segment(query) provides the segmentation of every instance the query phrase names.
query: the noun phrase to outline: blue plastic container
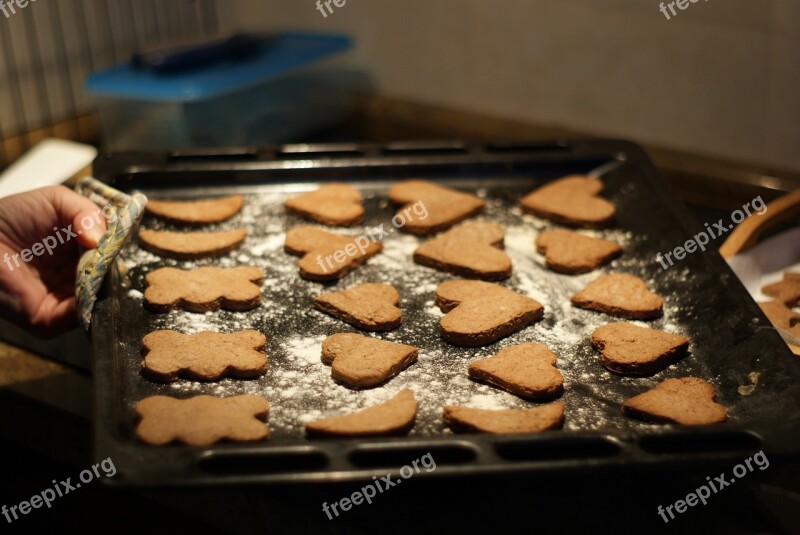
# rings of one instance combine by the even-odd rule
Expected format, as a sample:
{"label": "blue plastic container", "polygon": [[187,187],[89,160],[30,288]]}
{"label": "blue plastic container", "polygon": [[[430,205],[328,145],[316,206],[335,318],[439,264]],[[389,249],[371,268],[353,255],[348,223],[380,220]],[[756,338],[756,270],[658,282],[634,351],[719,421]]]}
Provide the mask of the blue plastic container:
{"label": "blue plastic container", "polygon": [[113,150],[160,149],[167,147],[257,145],[295,141],[342,121],[352,110],[352,94],[363,87],[364,77],[349,69],[332,66],[325,60],[351,47],[351,40],[345,36],[302,33],[284,33],[264,40],[257,53],[236,62],[218,64],[199,70],[162,75],[126,64],[93,74],[86,80],[86,90],[97,96],[106,146]]}

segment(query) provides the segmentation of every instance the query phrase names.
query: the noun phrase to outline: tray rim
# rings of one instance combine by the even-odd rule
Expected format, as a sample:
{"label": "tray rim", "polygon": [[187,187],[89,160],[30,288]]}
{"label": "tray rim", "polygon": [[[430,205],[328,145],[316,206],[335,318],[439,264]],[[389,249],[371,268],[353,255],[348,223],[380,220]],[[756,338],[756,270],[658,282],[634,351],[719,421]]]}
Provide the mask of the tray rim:
{"label": "tray rim", "polygon": [[[633,430],[553,431],[532,435],[493,436],[476,434],[449,436],[325,440],[299,445],[266,446],[275,456],[285,452],[318,452],[333,443],[340,455],[323,470],[269,473],[186,476],[178,472],[155,477],[116,478],[107,484],[126,486],[236,484],[262,484],[362,480],[375,475],[396,474],[402,464],[376,468],[357,467],[347,460],[353,451],[366,446],[398,451],[407,450],[416,452],[415,443],[437,448],[455,446],[473,450],[475,455],[471,462],[446,464],[429,473],[420,472],[424,477],[500,473],[534,473],[538,471],[567,470],[626,469],[659,465],[678,465],[732,461],[762,449],[772,458],[800,458],[800,412],[784,421],[712,425],[693,427],[659,426],[642,433]],[[171,151],[97,156],[95,171],[98,179],[123,188],[133,184],[125,176],[169,170],[185,172],[212,172],[221,170],[266,171],[277,174],[317,169],[359,169],[368,177],[371,168],[400,169],[407,175],[411,165],[424,168],[430,166],[458,170],[461,166],[478,164],[495,165],[512,164],[546,166],[551,163],[563,166],[564,150],[578,154],[573,161],[623,159],[638,165],[654,190],[669,205],[688,234],[693,219],[684,204],[674,202],[675,197],[641,147],[629,141],[611,140],[578,140],[527,144],[543,148],[511,159],[508,152],[487,159],[487,143],[443,142],[405,144],[417,150],[431,150],[430,155],[382,155],[382,151],[393,144],[367,143],[288,145],[259,148],[202,149],[191,151]],[[619,450],[613,455],[508,462],[497,454],[497,445],[520,443],[557,445],[563,441],[587,444],[599,440]],[[120,454],[129,447],[149,448],[143,445],[103,435],[100,428],[111,422],[111,389],[95,388],[95,450],[102,457]],[[685,437],[689,440],[716,440],[723,437],[742,441],[743,446],[719,451],[699,451],[691,453],[654,453],[642,447],[641,442],[652,437]],[[263,451],[264,445],[242,445],[202,448],[169,445],[164,451],[192,451],[194,462],[214,455],[213,450],[223,450],[222,455],[255,448]],[[110,359],[99,359],[95,351],[93,366],[94,377],[119,376],[111,370]],[[113,330],[92,329],[93,347],[111,347],[114,341],[106,339]],[[107,317],[110,298],[102,296],[94,314]],[[708,255],[710,261],[720,263],[722,269],[730,269],[720,256]],[[435,154],[436,148],[449,151],[457,147],[458,153]],[[282,153],[299,155],[299,159],[280,159]],[[317,175],[313,181],[336,179]],[[353,151],[361,152],[360,158],[353,157]],[[345,157],[329,156],[340,152]],[[242,180],[243,187],[252,181]]]}

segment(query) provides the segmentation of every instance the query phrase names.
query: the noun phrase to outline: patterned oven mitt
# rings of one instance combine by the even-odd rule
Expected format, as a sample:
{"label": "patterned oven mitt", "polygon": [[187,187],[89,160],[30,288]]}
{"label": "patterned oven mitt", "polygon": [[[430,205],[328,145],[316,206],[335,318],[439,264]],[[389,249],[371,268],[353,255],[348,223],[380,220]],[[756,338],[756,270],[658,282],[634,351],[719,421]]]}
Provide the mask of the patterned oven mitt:
{"label": "patterned oven mitt", "polygon": [[103,209],[108,228],[95,249],[85,251],[79,262],[76,278],[76,306],[80,321],[84,329],[88,331],[90,327],[93,308],[104,279],[109,270],[142,218],[147,199],[144,195],[137,193],[127,195],[93,178],[85,177],[80,180],[76,186],[76,191],[88,198]]}

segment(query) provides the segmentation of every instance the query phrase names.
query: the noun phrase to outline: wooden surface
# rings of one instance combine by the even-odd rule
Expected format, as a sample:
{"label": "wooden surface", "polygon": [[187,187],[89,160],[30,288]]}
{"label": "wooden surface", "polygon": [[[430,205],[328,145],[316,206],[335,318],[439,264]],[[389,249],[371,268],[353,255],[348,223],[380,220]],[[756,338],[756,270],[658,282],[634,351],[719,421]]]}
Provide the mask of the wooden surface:
{"label": "wooden surface", "polygon": [[782,196],[767,204],[767,211],[762,214],[749,216],[734,229],[720,248],[719,253],[726,259],[730,258],[753,247],[758,241],[761,235],[765,232],[800,215],[800,190]]}

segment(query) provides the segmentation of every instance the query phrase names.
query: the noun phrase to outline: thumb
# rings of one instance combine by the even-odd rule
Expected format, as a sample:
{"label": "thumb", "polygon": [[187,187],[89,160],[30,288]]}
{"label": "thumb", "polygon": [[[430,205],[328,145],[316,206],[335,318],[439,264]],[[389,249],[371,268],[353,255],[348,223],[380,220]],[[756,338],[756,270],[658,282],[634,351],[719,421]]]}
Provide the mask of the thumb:
{"label": "thumb", "polygon": [[71,223],[73,231],[76,235],[79,243],[86,248],[96,248],[106,229],[106,223],[102,212],[98,206],[88,199],[63,186],[58,186],[50,189],[51,201],[62,221]]}
{"label": "thumb", "polygon": [[99,242],[105,233],[106,227],[105,221],[102,213],[98,207],[92,203],[92,208],[89,210],[82,210],[73,218],[73,227],[76,231],[78,242],[84,247],[90,249],[96,248]]}

